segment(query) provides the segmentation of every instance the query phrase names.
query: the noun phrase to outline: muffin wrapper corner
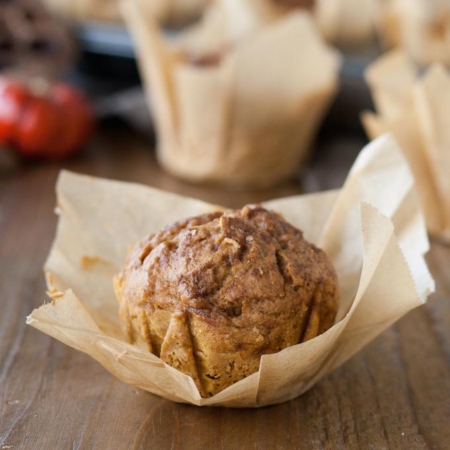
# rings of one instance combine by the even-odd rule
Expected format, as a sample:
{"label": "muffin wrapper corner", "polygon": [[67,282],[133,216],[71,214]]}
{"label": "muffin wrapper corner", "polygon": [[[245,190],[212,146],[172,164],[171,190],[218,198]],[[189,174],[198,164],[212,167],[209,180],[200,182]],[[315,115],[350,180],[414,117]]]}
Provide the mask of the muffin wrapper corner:
{"label": "muffin wrapper corner", "polygon": [[166,364],[156,356],[126,342],[119,325],[118,304],[114,294],[112,278],[123,266],[128,248],[143,237],[176,220],[217,209],[213,205],[135,184],[99,179],[67,172],[62,172],[57,185],[59,223],[55,240],[45,266],[50,299],[54,300],[33,311],[27,320],[28,324],[72,347],[90,355],[121,380],[170,400],[198,405],[237,407],[260,407],[289,400],[303,393],[352,356],[384,330],[410,310],[424,303],[435,287],[423,257],[429,246],[425,226],[414,191],[413,179],[397,145],[391,137],[383,136],[365,148],[355,163],[342,190],[268,201],[264,206],[282,213],[288,221],[304,231],[305,238],[322,247],[331,259],[337,271],[342,297],[335,325],[325,333],[311,340],[262,357],[259,371],[210,398],[202,398],[191,378]]}

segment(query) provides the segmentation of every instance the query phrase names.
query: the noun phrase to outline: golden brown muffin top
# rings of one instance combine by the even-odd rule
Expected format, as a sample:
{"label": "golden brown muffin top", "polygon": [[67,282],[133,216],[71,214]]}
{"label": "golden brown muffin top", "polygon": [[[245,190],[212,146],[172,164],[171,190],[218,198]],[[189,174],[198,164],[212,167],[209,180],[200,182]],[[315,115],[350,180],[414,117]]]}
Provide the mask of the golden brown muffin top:
{"label": "golden brown muffin top", "polygon": [[[123,287],[136,306],[143,306],[150,302],[153,307],[175,312],[194,312],[212,321],[228,319],[237,327],[247,327],[263,310],[268,321],[257,324],[269,331],[280,309],[280,304],[286,297],[309,298],[318,285],[327,287],[330,303],[337,300],[337,284],[335,272],[325,253],[303,238],[303,233],[285,221],[281,215],[266,210],[259,206],[250,205],[236,211],[211,213],[177,222],[140,242],[129,254],[126,265],[127,282]],[[330,306],[330,318],[322,317],[325,330],[332,325],[336,305]]]}

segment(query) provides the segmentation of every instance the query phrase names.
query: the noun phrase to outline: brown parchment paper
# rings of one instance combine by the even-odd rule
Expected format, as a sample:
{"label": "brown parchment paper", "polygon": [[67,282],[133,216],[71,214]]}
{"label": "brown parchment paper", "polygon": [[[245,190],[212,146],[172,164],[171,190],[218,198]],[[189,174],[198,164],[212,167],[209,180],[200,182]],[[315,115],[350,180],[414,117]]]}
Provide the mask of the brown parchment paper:
{"label": "brown parchment paper", "polygon": [[[336,52],[324,44],[309,14],[299,12],[293,13],[269,26],[261,28],[252,21],[252,14],[246,14],[239,4],[224,2],[208,14],[202,23],[174,41],[166,41],[155,21],[144,20],[139,3],[133,0],[122,0],[123,11],[136,44],[141,72],[154,115],[157,134],[157,156],[163,167],[175,175],[191,181],[223,183],[233,187],[249,186],[262,187],[273,185],[293,176],[306,157],[318,127],[336,91],[340,58]],[[209,65],[195,64],[191,61],[211,57],[222,56],[217,64]]]}
{"label": "brown parchment paper", "polygon": [[442,66],[434,65],[420,78],[417,68],[403,51],[399,50],[387,54],[372,64],[366,72],[366,79],[371,89],[376,107],[377,113],[366,112],[362,116],[362,121],[370,138],[375,138],[386,132],[392,133],[400,144],[415,176],[419,195],[429,232],[449,242],[450,240],[450,75]]}
{"label": "brown parchment paper", "polygon": [[170,400],[201,405],[237,407],[258,407],[281,402],[300,395],[341,364],[408,311],[422,304],[435,286],[422,256],[429,249],[426,231],[414,191],[413,177],[393,138],[385,136],[373,142],[361,152],[342,190],[287,198],[267,202],[265,206],[280,212],[292,223],[303,230],[307,239],[323,247],[336,267],[342,292],[342,298],[336,323],[331,329],[318,337],[275,354],[262,357],[259,371],[208,399],[201,398],[192,379],[166,364],[156,356],[125,342],[119,325],[118,304],[113,291],[112,278],[122,267],[128,248],[145,235],[155,232],[170,222],[218,208],[212,205],[134,184],[99,179],[62,171],[57,187],[59,223],[56,237],[45,267],[51,302],[33,311],[27,319],[27,323],[74,348],[90,355],[121,380]]}
{"label": "brown parchment paper", "polygon": [[379,32],[382,40],[388,47],[397,46],[403,48],[416,63],[427,66],[436,63],[450,64],[450,2],[446,0],[385,0],[381,5],[379,17]]}

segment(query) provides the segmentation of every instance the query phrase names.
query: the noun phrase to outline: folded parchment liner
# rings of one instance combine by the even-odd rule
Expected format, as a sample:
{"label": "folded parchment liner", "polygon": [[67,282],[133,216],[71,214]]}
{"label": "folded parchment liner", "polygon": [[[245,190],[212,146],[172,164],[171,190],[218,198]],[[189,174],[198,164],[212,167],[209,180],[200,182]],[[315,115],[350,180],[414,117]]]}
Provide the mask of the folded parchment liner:
{"label": "folded parchment liner", "polygon": [[307,13],[293,13],[243,39],[248,26],[241,16],[233,21],[239,9],[228,8],[216,11],[195,29],[191,29],[173,42],[168,42],[155,22],[144,19],[138,1],[124,0],[122,4],[127,23],[136,43],[141,72],[153,113],[157,132],[157,156],[162,166],[175,175],[191,181],[223,183],[233,187],[264,187],[276,184],[293,176],[307,156],[317,129],[336,91],[340,58],[336,52],[325,45]]}
{"label": "folded parchment liner", "polygon": [[336,324],[325,333],[309,341],[286,349],[278,353],[262,357],[259,371],[210,398],[202,398],[191,378],[168,365],[152,354],[125,342],[119,325],[118,306],[112,287],[112,276],[122,268],[128,247],[149,233],[155,232],[170,222],[217,208],[212,205],[134,184],[104,180],[65,172],[61,174],[57,188],[60,220],[55,241],[45,266],[50,294],[53,302],[33,311],[27,320],[29,324],[65,343],[92,356],[121,380],[170,400],[195,404],[234,407],[258,407],[281,402],[300,395],[341,364],[407,312],[423,303],[434,286],[422,256],[429,248],[422,216],[415,197],[412,175],[394,140],[389,137],[383,137],[369,145],[359,156],[342,190],[311,195],[286,198],[267,202],[265,206],[280,212],[294,225],[304,230],[305,238],[321,246],[331,258],[338,274],[342,296]]}
{"label": "folded parchment liner", "polygon": [[429,232],[445,240],[450,241],[450,75],[443,66],[435,65],[428,69],[421,78],[418,73],[418,69],[402,51],[394,51],[382,57],[371,65],[366,72],[366,79],[371,89],[377,110],[376,114],[368,112],[363,114],[362,120],[369,137],[373,139],[386,132],[392,133],[399,143],[410,165],[416,181],[419,196],[425,216]]}

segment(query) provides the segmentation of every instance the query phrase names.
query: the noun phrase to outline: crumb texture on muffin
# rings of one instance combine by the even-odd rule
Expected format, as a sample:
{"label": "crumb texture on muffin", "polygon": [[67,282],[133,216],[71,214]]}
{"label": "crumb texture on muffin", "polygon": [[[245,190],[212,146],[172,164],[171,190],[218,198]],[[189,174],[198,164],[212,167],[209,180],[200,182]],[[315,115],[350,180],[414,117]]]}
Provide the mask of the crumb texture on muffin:
{"label": "crumb texture on muffin", "polygon": [[138,243],[129,253],[124,270],[115,279],[115,289],[120,305],[119,313],[127,338],[133,343],[147,349],[172,366],[192,377],[202,396],[209,397],[258,370],[261,356],[277,352],[285,348],[308,340],[324,332],[333,325],[338,305],[337,277],[331,263],[324,252],[305,240],[301,231],[286,222],[280,215],[257,206],[249,205],[240,210],[207,214],[175,223]]}

